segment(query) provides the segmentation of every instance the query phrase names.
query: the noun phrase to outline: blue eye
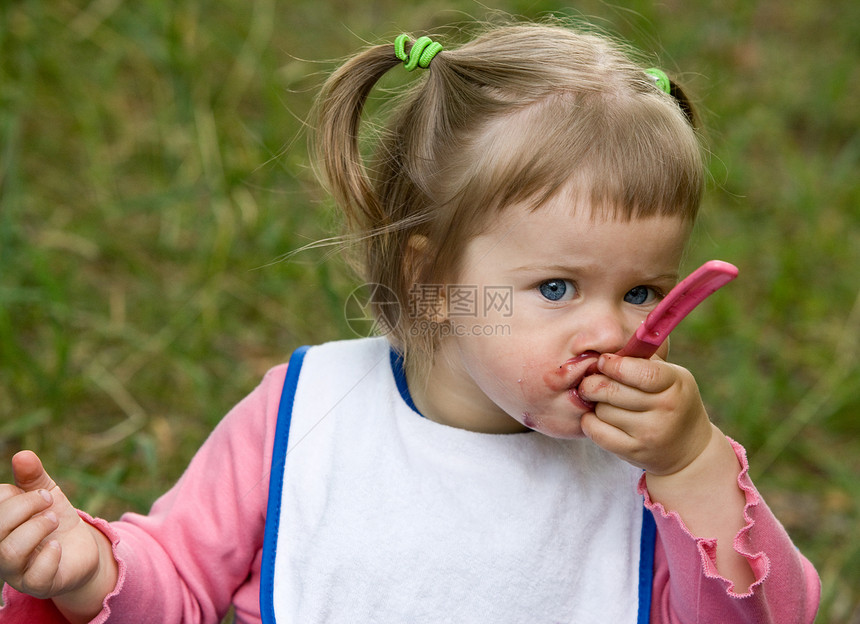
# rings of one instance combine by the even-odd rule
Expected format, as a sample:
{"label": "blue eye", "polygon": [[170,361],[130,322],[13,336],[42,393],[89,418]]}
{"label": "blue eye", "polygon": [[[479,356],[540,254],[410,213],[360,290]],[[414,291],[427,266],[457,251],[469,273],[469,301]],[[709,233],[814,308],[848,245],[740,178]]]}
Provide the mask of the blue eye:
{"label": "blue eye", "polygon": [[559,279],[553,279],[541,283],[538,288],[542,296],[548,300],[553,301],[560,301],[564,299],[572,297],[575,292],[573,284],[567,280]]}
{"label": "blue eye", "polygon": [[624,298],[624,301],[635,305],[644,305],[652,303],[659,295],[654,289],[644,286],[637,286],[627,292]]}

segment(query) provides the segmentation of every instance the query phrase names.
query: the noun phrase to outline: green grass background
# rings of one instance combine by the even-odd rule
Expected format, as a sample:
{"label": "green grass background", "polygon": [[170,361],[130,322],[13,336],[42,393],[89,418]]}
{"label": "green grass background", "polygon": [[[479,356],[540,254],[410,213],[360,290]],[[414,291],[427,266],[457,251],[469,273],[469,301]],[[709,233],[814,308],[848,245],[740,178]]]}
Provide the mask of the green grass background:
{"label": "green grass background", "polygon": [[216,421],[259,380],[261,374],[301,344],[349,336],[342,305],[356,283],[339,258],[312,251],[287,262],[275,262],[282,254],[331,233],[338,220],[311,180],[302,125],[315,90],[333,62],[368,42],[488,16],[491,7],[530,18],[549,12],[584,17],[627,40],[688,84],[702,108],[709,135],[711,184],[686,270],[714,257],[738,264],[741,278],[706,304],[676,332],[672,356],[695,373],[714,418],[726,433],[746,444],[756,484],[824,579],[820,623],[860,623],[860,292],[860,69],[860,4],[851,0],[682,0],[573,3],[511,0],[484,5],[464,0],[435,0],[423,3],[307,0],[149,0],[13,0],[0,5],[0,480],[9,481],[8,459],[20,448],[35,448],[78,506],[111,519],[127,509],[142,511],[174,481]]}

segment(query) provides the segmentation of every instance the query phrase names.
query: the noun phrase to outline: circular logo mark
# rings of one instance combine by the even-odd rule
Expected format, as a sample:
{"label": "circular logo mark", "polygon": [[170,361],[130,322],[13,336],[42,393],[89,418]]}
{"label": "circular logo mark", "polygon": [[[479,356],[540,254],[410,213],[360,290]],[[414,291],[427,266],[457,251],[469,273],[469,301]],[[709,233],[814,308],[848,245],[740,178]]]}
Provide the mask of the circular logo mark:
{"label": "circular logo mark", "polygon": [[368,283],[356,288],[347,296],[344,306],[344,317],[350,329],[359,337],[367,337],[375,335],[384,335],[392,331],[388,321],[374,317],[372,304],[374,301],[385,317],[396,324],[400,320],[401,309],[396,295],[393,290],[384,285],[376,283]]}

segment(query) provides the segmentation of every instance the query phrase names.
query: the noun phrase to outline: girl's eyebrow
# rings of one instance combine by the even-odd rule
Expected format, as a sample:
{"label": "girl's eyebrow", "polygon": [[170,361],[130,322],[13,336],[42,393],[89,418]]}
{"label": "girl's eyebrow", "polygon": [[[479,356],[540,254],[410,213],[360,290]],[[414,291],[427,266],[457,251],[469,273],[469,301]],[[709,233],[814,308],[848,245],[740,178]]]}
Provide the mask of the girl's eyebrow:
{"label": "girl's eyebrow", "polygon": [[673,284],[677,283],[680,279],[680,275],[678,271],[674,272],[661,274],[651,277],[647,277],[640,280],[644,283],[670,282]]}
{"label": "girl's eyebrow", "polygon": [[529,264],[515,267],[511,270],[517,273],[534,272],[547,272],[570,273],[582,273],[590,270],[588,266],[580,266],[557,264]]}

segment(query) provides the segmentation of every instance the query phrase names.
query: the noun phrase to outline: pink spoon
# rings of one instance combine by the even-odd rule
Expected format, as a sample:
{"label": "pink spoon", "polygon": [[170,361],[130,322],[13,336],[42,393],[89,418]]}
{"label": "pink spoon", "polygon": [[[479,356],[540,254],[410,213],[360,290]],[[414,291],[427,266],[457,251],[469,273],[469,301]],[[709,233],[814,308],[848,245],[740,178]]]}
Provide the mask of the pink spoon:
{"label": "pink spoon", "polygon": [[706,298],[737,277],[739,271],[733,264],[713,259],[704,264],[674,287],[668,294],[648,316],[629,341],[617,354],[623,356],[649,358],[653,355],[675,327]]}

